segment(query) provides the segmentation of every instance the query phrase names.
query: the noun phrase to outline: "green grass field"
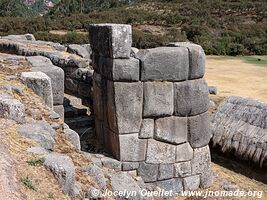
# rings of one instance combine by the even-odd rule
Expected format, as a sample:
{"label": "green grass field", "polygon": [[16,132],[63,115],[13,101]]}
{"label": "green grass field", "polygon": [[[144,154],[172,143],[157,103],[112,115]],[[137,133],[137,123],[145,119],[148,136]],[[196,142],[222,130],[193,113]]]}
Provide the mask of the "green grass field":
{"label": "green grass field", "polygon": [[259,65],[260,66],[267,67],[267,56],[247,56],[243,57],[243,59],[246,63]]}

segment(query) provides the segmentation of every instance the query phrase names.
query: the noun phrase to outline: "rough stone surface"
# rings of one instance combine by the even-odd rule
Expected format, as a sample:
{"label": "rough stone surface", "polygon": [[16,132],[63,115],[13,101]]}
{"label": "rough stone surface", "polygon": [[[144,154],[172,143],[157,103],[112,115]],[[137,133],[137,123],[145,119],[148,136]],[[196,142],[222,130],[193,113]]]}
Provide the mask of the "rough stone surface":
{"label": "rough stone surface", "polygon": [[70,44],[69,46],[68,44],[67,51],[67,52],[79,55],[80,56],[87,59],[90,59],[90,55],[86,48],[81,45],[75,44]]}
{"label": "rough stone surface", "polygon": [[199,175],[194,175],[196,176],[191,176],[183,178],[183,183],[185,192],[186,191],[197,190],[199,187],[200,183],[200,179]]}
{"label": "rough stone surface", "polygon": [[46,105],[50,107],[51,108],[53,108],[53,99],[52,90],[51,79],[45,74],[41,72],[22,72],[21,77],[22,82],[30,88],[39,96],[45,101]]}
{"label": "rough stone surface", "polygon": [[209,91],[209,94],[217,95],[218,91],[216,86],[210,86],[208,87]]}
{"label": "rough stone surface", "polygon": [[192,166],[192,174],[200,174],[205,172],[210,169],[211,159],[210,152],[208,144],[207,146],[199,148],[195,148],[194,151],[194,156],[191,162]]}
{"label": "rough stone surface", "polygon": [[207,170],[201,174],[200,175],[200,187],[203,188],[207,188],[211,186],[213,181],[213,173],[211,169],[209,169]]}
{"label": "rough stone surface", "polygon": [[178,178],[174,178],[176,179],[172,179],[160,181],[156,182],[156,185],[160,188],[166,191],[172,191],[174,193],[178,193],[183,191],[183,183],[182,179]]}
{"label": "rough stone surface", "polygon": [[[130,176],[124,173],[118,173],[111,176],[111,186],[113,191],[123,191],[132,192],[136,192],[137,195],[136,196],[132,196],[130,197],[124,196],[125,199],[127,197],[127,199],[137,199],[135,200],[143,199],[143,198],[140,192],[141,192],[141,189],[134,179]],[[122,197],[120,197],[120,198],[124,198]]]}
{"label": "rough stone surface", "polygon": [[129,58],[130,56],[132,41],[132,29],[130,25],[112,24],[101,24],[97,25],[91,25],[89,28],[90,43],[92,48],[93,52],[101,56],[113,58]]}
{"label": "rough stone surface", "polygon": [[49,150],[53,149],[55,142],[55,130],[45,121],[36,121],[36,122],[20,125],[18,128],[18,133],[24,137],[32,139],[40,144],[40,146],[46,149],[50,149]]}
{"label": "rough stone surface", "polygon": [[19,101],[4,93],[0,93],[0,116],[6,118],[14,120],[19,123],[24,123],[25,121],[25,109],[23,104]]}
{"label": "rough stone surface", "polygon": [[140,131],[139,136],[139,138],[143,139],[152,138],[153,138],[154,132],[154,119],[143,119],[142,122]]}
{"label": "rough stone surface", "polygon": [[188,118],[189,136],[189,142],[190,144],[193,148],[206,146],[209,142],[212,136],[211,133],[210,119],[210,115],[209,112],[207,112],[196,116],[190,117]]}
{"label": "rough stone surface", "polygon": [[121,134],[130,133],[137,133],[139,132],[142,120],[142,100],[143,94],[142,83],[130,83],[112,82],[108,81],[107,88],[108,97],[107,102],[108,121],[109,123],[110,129],[117,133]]}
{"label": "rough stone surface", "polygon": [[94,56],[93,59],[94,67],[97,72],[100,73],[106,78],[110,80],[117,81],[129,81],[127,82],[139,81],[139,72],[140,74],[139,60],[134,58],[124,59],[114,59],[102,57]]}
{"label": "rough stone surface", "polygon": [[175,117],[171,116],[173,117],[158,118],[160,119],[155,120],[155,139],[168,142],[174,144],[178,144],[186,142],[188,140],[187,135],[187,118],[185,117]]}
{"label": "rough stone surface", "polygon": [[179,81],[186,80],[188,76],[189,64],[189,54],[187,49],[183,47],[179,48],[171,47],[161,47],[152,49],[145,50],[141,50],[137,53],[137,57],[141,62],[141,80],[144,81],[156,80],[165,81]]}
{"label": "rough stone surface", "polygon": [[197,115],[203,113],[207,111],[210,105],[208,95],[209,94],[208,89],[207,83],[202,79],[197,79],[199,80],[193,80],[184,82],[174,83],[174,96],[175,100],[174,105],[174,111],[175,115],[180,116],[192,116]]}
{"label": "rough stone surface", "polygon": [[107,157],[103,157],[101,160],[104,167],[111,169],[113,169],[117,171],[120,171],[122,168],[121,162],[115,159]]}
{"label": "rough stone surface", "polygon": [[122,162],[122,170],[125,171],[129,171],[138,169],[139,166],[139,162]]}
{"label": "rough stone surface", "polygon": [[52,153],[44,156],[45,158],[44,166],[48,168],[54,175],[55,177],[58,181],[61,187],[63,192],[72,196],[74,195],[75,181],[75,167],[70,157],[69,157],[65,155],[56,153]]}
{"label": "rough stone surface", "polygon": [[103,80],[101,75],[95,72],[94,71],[93,80],[93,95],[94,113],[95,115],[98,120],[103,121],[104,119],[104,94],[103,88],[105,87],[104,84],[104,80]]}
{"label": "rough stone surface", "polygon": [[145,159],[147,144],[147,140],[145,139],[139,139],[138,137],[138,133],[136,134],[119,135],[120,149],[120,160],[123,161],[128,161],[132,162],[137,161],[144,161]]}
{"label": "rough stone surface", "polygon": [[148,164],[143,162],[139,164],[139,167],[137,171],[139,177],[140,175],[143,178],[144,182],[155,182],[157,180],[159,165],[152,164]]}
{"label": "rough stone surface", "polygon": [[174,165],[174,177],[183,177],[190,176],[191,174],[191,163],[189,160],[188,162],[184,162],[176,163]]}
{"label": "rough stone surface", "polygon": [[94,180],[98,185],[101,191],[103,192],[106,188],[106,182],[104,174],[101,168],[93,164],[88,165],[84,170],[94,179]]}
{"label": "rough stone surface", "polygon": [[191,160],[193,157],[193,150],[189,143],[186,143],[178,145],[176,147],[176,162],[180,162],[187,161]]}
{"label": "rough stone surface", "polygon": [[173,145],[158,141],[151,139],[149,139],[148,142],[147,151],[147,155],[146,162],[149,163],[153,164],[168,163],[175,163],[175,159],[176,149],[175,145]]}
{"label": "rough stone surface", "polygon": [[143,117],[148,117],[169,116],[173,114],[173,104],[174,106],[173,97],[173,85],[172,83],[162,82],[145,82],[144,85],[144,104]]}
{"label": "rough stone surface", "polygon": [[88,190],[87,195],[89,199],[103,199],[104,197],[103,193],[99,190],[91,186],[90,186]]}
{"label": "rough stone surface", "polygon": [[59,116],[62,118],[60,119],[64,119],[64,106],[62,105],[57,105],[55,106],[54,104],[54,111],[59,114]]}
{"label": "rough stone surface", "polygon": [[34,67],[41,67],[45,65],[48,66],[52,65],[52,63],[50,59],[42,56],[29,56],[31,57],[26,57],[26,60]]}
{"label": "rough stone surface", "polygon": [[159,180],[164,180],[173,178],[173,164],[163,164],[165,163],[159,165],[158,181]]}
{"label": "rough stone surface", "polygon": [[80,150],[81,149],[80,138],[78,134],[78,132],[77,134],[74,130],[68,129],[64,129],[64,133],[66,137],[67,140],[78,150]]}
{"label": "rough stone surface", "polygon": [[175,43],[171,43],[167,46],[176,47],[185,47],[188,49],[189,53],[189,79],[196,79],[201,78],[204,76],[205,72],[205,53],[202,47],[199,45],[187,42],[179,42]]}

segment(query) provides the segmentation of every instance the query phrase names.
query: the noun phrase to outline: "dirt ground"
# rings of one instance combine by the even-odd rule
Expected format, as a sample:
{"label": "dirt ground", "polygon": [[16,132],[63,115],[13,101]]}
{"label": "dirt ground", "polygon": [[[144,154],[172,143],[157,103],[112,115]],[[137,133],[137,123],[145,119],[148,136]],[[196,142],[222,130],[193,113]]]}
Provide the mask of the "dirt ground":
{"label": "dirt ground", "polygon": [[267,103],[267,83],[266,79],[267,75],[267,64],[261,65],[254,64],[245,62],[244,58],[240,57],[233,57],[211,56],[207,56],[206,71],[206,75],[205,77],[209,85],[216,86],[218,89],[218,96],[235,96],[250,97]]}

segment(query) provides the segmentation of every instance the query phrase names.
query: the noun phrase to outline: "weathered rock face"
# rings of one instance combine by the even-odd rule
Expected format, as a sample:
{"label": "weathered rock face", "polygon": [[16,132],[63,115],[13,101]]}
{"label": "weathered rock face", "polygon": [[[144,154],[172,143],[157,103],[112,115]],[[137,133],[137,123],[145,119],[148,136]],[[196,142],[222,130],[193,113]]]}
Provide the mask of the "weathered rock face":
{"label": "weathered rock face", "polygon": [[255,100],[238,97],[228,97],[220,104],[218,108],[212,116],[212,142],[214,146],[218,146],[222,152],[233,152],[239,159],[246,160],[250,160],[258,165],[263,167],[267,165],[267,148],[266,144],[267,138],[267,105],[263,103],[259,102]]}
{"label": "weathered rock face", "polygon": [[[128,171],[137,170],[137,174],[143,178],[144,182],[160,187],[167,190],[179,191],[196,189],[201,185],[207,186],[211,182],[210,169],[209,149],[205,148],[210,141],[210,120],[207,111],[210,105],[208,87],[203,79],[205,66],[205,55],[201,47],[193,44],[170,47],[164,47],[146,50],[132,51],[130,42],[131,32],[128,25],[92,25],[89,30],[93,56],[92,63],[95,70],[93,78],[94,110],[96,118],[96,133],[98,138],[115,158],[122,162],[122,170]],[[109,165],[117,169],[119,165],[113,162]],[[133,57],[129,56],[131,51]]]}

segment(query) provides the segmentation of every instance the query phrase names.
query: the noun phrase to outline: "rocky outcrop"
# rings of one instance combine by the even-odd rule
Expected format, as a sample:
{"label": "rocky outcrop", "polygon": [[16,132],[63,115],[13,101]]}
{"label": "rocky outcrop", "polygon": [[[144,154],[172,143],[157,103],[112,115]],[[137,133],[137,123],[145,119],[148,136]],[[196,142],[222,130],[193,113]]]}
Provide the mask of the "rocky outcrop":
{"label": "rocky outcrop", "polygon": [[213,146],[218,146],[222,152],[231,152],[240,159],[245,160],[251,161],[262,167],[267,166],[267,105],[263,103],[259,102],[255,100],[238,97],[228,97],[220,104],[218,108],[214,113],[212,117],[212,133],[213,135],[212,140]]}

